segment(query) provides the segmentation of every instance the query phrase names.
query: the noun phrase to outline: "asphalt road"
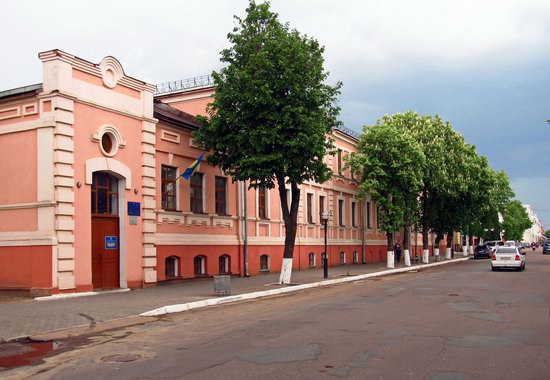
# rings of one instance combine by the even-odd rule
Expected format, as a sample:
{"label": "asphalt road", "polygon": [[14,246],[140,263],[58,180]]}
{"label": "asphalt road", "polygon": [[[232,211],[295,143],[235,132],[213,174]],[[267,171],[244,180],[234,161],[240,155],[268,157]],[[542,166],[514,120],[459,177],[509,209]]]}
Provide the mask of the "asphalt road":
{"label": "asphalt road", "polygon": [[228,305],[166,317],[155,322],[65,344],[68,351],[46,358],[45,363],[0,374],[41,379],[317,379],[336,377],[366,379],[550,379],[550,257],[529,252],[526,272],[491,272],[488,260],[470,261],[407,274],[398,275],[245,303]]}

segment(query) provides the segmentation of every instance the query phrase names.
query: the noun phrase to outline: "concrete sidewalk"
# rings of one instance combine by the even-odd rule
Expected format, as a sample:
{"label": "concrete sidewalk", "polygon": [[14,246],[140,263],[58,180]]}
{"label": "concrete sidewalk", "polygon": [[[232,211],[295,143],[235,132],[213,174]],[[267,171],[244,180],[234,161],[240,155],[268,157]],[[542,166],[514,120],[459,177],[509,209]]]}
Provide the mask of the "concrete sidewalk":
{"label": "concrete sidewalk", "polygon": [[[162,308],[168,305],[182,304],[214,298],[213,278],[205,278],[172,283],[164,283],[152,288],[118,292],[108,292],[90,296],[42,301],[26,299],[0,303],[0,341],[4,341],[76,326],[89,326],[108,321],[135,316],[154,309]],[[231,295],[238,295],[286,287],[277,284],[279,273],[271,273],[247,278],[231,277]],[[329,268],[329,279],[337,279],[377,272],[381,274],[388,271],[384,263],[366,264],[347,265]],[[293,283],[302,284],[312,284],[323,280],[322,268],[294,272],[292,276]],[[396,268],[404,268],[402,264],[396,264]],[[412,269],[420,265],[413,265]],[[452,261],[462,258],[458,257]]]}

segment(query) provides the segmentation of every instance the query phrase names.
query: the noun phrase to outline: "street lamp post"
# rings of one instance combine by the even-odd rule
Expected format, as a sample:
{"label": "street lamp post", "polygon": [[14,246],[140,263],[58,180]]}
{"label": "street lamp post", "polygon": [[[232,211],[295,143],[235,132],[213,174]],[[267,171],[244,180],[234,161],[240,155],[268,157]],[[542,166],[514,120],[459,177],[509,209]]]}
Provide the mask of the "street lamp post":
{"label": "street lamp post", "polygon": [[331,216],[329,212],[325,211],[321,213],[321,217],[323,221],[324,229],[324,252],[322,256],[323,266],[323,276],[324,278],[328,278],[328,264],[327,243],[328,221],[330,217]]}

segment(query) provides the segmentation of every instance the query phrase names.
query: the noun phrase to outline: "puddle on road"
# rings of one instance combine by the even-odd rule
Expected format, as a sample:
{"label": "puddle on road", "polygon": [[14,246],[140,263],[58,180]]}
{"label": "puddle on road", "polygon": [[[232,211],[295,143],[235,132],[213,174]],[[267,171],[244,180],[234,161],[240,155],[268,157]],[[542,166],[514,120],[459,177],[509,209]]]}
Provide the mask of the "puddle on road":
{"label": "puddle on road", "polygon": [[44,357],[60,348],[61,344],[56,341],[51,341],[49,342],[9,342],[0,344],[0,371],[22,366],[33,365],[41,363]]}

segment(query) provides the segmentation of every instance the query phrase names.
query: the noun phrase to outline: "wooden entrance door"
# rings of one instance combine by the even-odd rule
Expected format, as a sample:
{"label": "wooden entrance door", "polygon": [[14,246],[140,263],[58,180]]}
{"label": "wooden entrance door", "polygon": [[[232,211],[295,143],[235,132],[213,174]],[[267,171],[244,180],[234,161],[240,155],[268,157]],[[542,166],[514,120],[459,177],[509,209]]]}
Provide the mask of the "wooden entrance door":
{"label": "wooden entrance door", "polygon": [[120,254],[118,203],[118,179],[107,173],[101,172],[95,172],[93,178],[91,199],[92,217],[92,282],[94,289],[103,288],[118,288],[120,284]]}

